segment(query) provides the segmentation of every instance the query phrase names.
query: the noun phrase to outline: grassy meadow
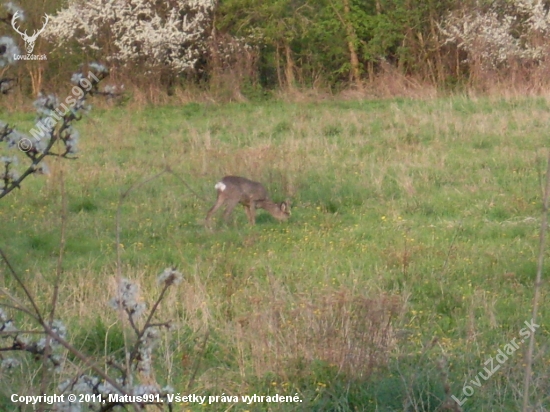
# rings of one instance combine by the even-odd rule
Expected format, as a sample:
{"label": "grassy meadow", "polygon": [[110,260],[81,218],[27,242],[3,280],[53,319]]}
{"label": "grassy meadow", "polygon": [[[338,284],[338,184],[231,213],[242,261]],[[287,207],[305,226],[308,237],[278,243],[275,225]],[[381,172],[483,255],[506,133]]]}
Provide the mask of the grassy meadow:
{"label": "grassy meadow", "polygon": [[[20,189],[0,201],[0,244],[43,308],[48,309],[59,249],[61,218],[61,174],[67,199],[67,235],[57,316],[69,327],[69,340],[84,353],[97,357],[121,350],[123,327],[108,304],[116,288],[116,214],[122,192],[170,167],[177,176],[167,173],[132,190],[121,204],[120,241],[122,275],[139,282],[143,299],[152,305],[159,292],[156,277],[166,266],[177,266],[185,278],[162,302],[157,318],[174,321],[174,330],[165,333],[156,353],[156,380],[174,387],[176,392],[208,395],[299,394],[301,404],[179,404],[175,410],[290,411],[458,411],[450,395],[465,399],[463,411],[518,411],[522,401],[525,342],[490,378],[476,386],[470,382],[530,320],[539,241],[543,184],[550,133],[550,101],[543,98],[510,99],[453,97],[429,100],[328,101],[315,103],[268,102],[218,105],[194,104],[133,109],[121,107],[95,109],[77,125],[82,135],[78,161],[48,159],[50,176],[31,176]],[[214,184],[228,173],[263,182],[274,201],[292,200],[292,217],[282,224],[260,209],[254,228],[248,225],[242,206],[236,208],[228,225],[217,214],[211,231],[203,226],[205,215],[216,199]],[[548,288],[543,284],[532,388],[532,402],[537,411],[550,410],[550,374]],[[28,372],[40,366],[30,362],[2,377],[1,410],[13,408],[8,394],[37,391],[40,375]],[[26,132],[33,124],[33,113],[3,113],[1,117]],[[4,264],[0,265],[1,286],[15,288]],[[465,398],[463,385],[470,385],[475,392]]]}

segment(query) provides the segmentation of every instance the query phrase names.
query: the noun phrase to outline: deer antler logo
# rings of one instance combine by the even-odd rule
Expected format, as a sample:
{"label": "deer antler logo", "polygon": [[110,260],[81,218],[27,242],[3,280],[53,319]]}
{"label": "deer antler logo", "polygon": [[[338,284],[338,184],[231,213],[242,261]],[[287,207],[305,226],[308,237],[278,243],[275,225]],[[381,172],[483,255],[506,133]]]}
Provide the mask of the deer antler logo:
{"label": "deer antler logo", "polygon": [[16,25],[16,21],[20,16],[20,12],[16,11],[12,18],[12,26],[17,33],[21,35],[26,45],[27,54],[31,54],[34,48],[36,40],[39,34],[43,32],[49,20],[49,16],[45,13],[45,20],[42,28],[38,31],[35,30],[32,36],[27,35],[27,32],[22,33]]}

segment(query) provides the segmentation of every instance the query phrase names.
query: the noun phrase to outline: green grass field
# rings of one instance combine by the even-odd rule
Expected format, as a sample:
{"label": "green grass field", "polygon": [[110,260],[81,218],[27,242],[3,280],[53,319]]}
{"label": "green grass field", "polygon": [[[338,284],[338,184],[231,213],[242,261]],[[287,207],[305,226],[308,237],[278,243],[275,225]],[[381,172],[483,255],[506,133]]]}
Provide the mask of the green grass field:
{"label": "green grass field", "polygon": [[[95,109],[78,126],[83,137],[78,161],[48,159],[51,175],[29,177],[22,188],[0,201],[0,244],[44,308],[48,308],[59,248],[61,217],[61,191],[58,178],[63,174],[68,206],[67,240],[57,316],[69,326],[71,343],[95,357],[121,348],[121,325],[108,303],[116,288],[116,215],[121,192],[170,166],[190,188],[168,173],[132,191],[121,205],[122,275],[140,282],[143,299],[151,303],[158,294],[157,274],[173,264],[186,276],[161,304],[159,319],[174,321],[175,329],[164,335],[156,357],[156,379],[182,393],[209,395],[298,394],[303,402],[295,404],[247,404],[182,405],[180,410],[451,411],[450,394],[465,400],[463,411],[520,411],[525,344],[479,387],[470,382],[485,367],[484,363],[513,339],[530,319],[541,221],[542,190],[550,132],[550,103],[542,98],[508,100],[455,97],[429,100],[340,101],[296,104],[276,102],[168,107]],[[212,232],[203,227],[204,216],[215,200],[214,184],[225,174],[241,175],[264,183],[274,200],[292,199],[292,218],[282,225],[262,210],[251,228],[240,205],[228,225],[217,214]],[[548,350],[550,313],[543,303],[540,312],[532,390],[536,411],[550,410],[550,354]],[[35,367],[32,362],[2,378],[1,401],[9,408],[8,394],[38,388],[38,376],[27,372]],[[1,115],[24,132],[32,126],[33,114]],[[3,286],[14,287],[4,264],[0,266]],[[471,385],[475,393],[465,398],[462,385]],[[548,287],[544,283],[541,302],[548,302]],[[204,352],[200,346],[207,331],[209,335]]]}

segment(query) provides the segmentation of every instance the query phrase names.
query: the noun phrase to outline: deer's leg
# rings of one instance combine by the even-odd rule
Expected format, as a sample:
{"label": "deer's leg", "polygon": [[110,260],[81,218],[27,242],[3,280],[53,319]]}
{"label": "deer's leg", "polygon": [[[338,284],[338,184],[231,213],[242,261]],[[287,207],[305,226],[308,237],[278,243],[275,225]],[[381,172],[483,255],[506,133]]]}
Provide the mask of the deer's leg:
{"label": "deer's leg", "polygon": [[251,225],[255,225],[255,221],[256,207],[255,202],[251,202],[251,203],[249,207],[249,221]]}
{"label": "deer's leg", "polygon": [[243,205],[245,212],[247,216],[248,221],[250,222],[250,206],[248,205]]}
{"label": "deer's leg", "polygon": [[253,203],[251,203],[247,205],[244,205],[245,211],[247,215],[248,220],[251,225],[254,225],[255,223],[255,207]]}
{"label": "deer's leg", "polygon": [[238,198],[237,200],[228,200],[226,203],[226,207],[223,216],[225,221],[227,222],[231,213],[239,202]]}
{"label": "deer's leg", "polygon": [[213,214],[224,204],[225,200],[222,196],[218,196],[216,203],[213,206],[207,213],[205,221],[207,224]]}

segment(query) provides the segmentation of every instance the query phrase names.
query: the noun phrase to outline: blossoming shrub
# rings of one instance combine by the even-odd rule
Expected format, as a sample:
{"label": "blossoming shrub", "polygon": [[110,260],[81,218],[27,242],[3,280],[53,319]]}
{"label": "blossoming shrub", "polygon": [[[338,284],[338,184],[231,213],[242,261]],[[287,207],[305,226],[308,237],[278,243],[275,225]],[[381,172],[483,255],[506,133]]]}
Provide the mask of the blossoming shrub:
{"label": "blossoming shrub", "polygon": [[148,70],[160,67],[167,67],[177,74],[195,68],[198,61],[206,52],[206,42],[211,27],[214,4],[213,0],[172,0],[165,2],[157,2],[145,0],[111,1],[94,0],[85,2],[72,0],[67,7],[51,18],[44,35],[59,47],[67,45],[70,39],[76,42],[81,49],[87,53],[96,55],[114,64],[128,65],[132,64],[144,67]]}
{"label": "blossoming shrub", "polygon": [[[439,27],[444,38],[444,44],[453,44],[467,56],[460,62],[466,65],[473,76],[481,76],[485,73],[493,73],[510,74],[512,69],[530,69],[545,68],[548,62],[550,48],[545,40],[550,33],[550,20],[549,11],[542,0],[514,0],[507,2],[497,1],[485,6],[478,4],[457,10],[447,14]],[[536,73],[537,69],[530,72]]]}

